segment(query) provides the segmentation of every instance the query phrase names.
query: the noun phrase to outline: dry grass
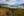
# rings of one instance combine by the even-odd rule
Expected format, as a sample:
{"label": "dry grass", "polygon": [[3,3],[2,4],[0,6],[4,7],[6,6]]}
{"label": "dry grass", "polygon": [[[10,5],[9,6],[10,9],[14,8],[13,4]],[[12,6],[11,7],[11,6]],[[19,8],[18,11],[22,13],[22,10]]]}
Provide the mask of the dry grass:
{"label": "dry grass", "polygon": [[24,10],[20,8],[16,10],[13,12],[13,13],[9,11],[9,16],[24,16],[24,11],[23,13]]}

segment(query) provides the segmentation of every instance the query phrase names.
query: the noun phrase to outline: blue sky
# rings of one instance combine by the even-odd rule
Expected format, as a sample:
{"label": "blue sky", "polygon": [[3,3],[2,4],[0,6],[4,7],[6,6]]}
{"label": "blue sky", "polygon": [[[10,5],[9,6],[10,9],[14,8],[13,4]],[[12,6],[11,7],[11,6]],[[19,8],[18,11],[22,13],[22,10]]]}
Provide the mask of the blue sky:
{"label": "blue sky", "polygon": [[18,4],[20,1],[21,0],[16,0],[16,6],[18,6]]}
{"label": "blue sky", "polygon": [[24,0],[16,0],[16,4],[17,3],[19,4],[24,3]]}
{"label": "blue sky", "polygon": [[16,0],[18,2],[21,0]]}
{"label": "blue sky", "polygon": [[21,0],[16,0],[16,5],[18,3],[19,5],[20,1]]}
{"label": "blue sky", "polygon": [[22,7],[24,6],[18,6],[19,3],[20,4],[24,3],[24,0],[16,0],[16,4],[17,4],[16,6],[24,8]]}

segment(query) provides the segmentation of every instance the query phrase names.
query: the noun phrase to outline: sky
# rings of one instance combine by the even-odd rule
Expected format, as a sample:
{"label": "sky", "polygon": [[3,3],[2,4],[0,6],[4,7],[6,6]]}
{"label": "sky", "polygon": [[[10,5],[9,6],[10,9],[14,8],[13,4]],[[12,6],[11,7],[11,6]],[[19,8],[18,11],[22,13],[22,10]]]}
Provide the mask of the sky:
{"label": "sky", "polygon": [[24,3],[24,0],[10,0],[8,1],[4,0],[0,0],[0,3],[5,3],[10,5],[19,4]]}
{"label": "sky", "polygon": [[9,5],[14,5],[15,4],[15,0],[11,0],[9,1],[8,2]]}
{"label": "sky", "polygon": [[23,4],[24,2],[24,0],[16,0],[16,6],[24,8],[22,7],[24,6],[18,6],[18,4]]}
{"label": "sky", "polygon": [[15,4],[15,0],[10,0],[8,1],[4,0],[0,0],[0,3],[5,3],[10,5],[14,5]]}
{"label": "sky", "polygon": [[0,0],[0,3],[12,5],[16,4],[17,7],[18,5],[19,4],[24,3],[24,0],[10,0],[8,1],[4,0]]}
{"label": "sky", "polygon": [[24,3],[24,0],[16,0],[16,5],[18,3],[19,4]]}
{"label": "sky", "polygon": [[16,5],[18,6],[20,4],[24,3],[24,0],[16,0]]}

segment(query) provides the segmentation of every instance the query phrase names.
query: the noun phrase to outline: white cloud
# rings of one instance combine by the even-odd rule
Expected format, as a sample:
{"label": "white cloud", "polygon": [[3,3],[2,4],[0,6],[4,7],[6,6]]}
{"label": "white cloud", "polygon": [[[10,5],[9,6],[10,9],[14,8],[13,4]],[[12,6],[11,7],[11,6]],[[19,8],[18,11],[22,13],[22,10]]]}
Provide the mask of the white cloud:
{"label": "white cloud", "polygon": [[5,3],[10,4],[8,3],[13,4],[15,3],[15,0],[11,0],[6,2],[5,0],[0,0],[0,3]]}
{"label": "white cloud", "polygon": [[[10,0],[8,1],[6,2],[15,2],[15,0]],[[5,2],[7,1],[5,0],[3,1]]]}

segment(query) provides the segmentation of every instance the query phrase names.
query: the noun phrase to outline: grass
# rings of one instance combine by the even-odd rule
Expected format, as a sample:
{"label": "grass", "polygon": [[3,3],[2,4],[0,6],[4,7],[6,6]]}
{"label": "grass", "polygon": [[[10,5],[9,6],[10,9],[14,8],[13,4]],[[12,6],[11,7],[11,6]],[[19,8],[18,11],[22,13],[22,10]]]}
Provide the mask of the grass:
{"label": "grass", "polygon": [[9,16],[24,16],[23,13],[24,10],[22,8],[18,8],[16,12],[16,9],[14,13],[10,12]]}

